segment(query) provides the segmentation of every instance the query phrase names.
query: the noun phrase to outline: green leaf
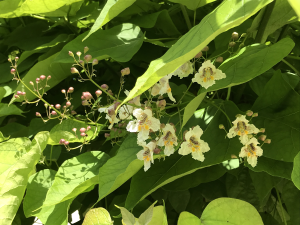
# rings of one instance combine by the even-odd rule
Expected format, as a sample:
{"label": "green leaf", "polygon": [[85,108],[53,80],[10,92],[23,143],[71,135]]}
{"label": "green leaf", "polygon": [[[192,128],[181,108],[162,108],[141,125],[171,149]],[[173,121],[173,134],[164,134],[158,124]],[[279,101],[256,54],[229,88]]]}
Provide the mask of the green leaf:
{"label": "green leaf", "polygon": [[293,182],[296,187],[300,190],[300,152],[299,152],[294,159],[294,164],[292,173],[291,177]]}
{"label": "green leaf", "polygon": [[[263,156],[269,158],[281,161],[292,162],[299,151],[300,147],[300,139],[298,138],[300,135],[300,105],[298,104],[300,100],[300,95],[292,89],[290,85],[283,77],[279,70],[275,72],[271,80],[267,84],[262,95],[256,100],[252,108],[253,112],[258,112],[258,116],[252,120],[255,125],[260,128],[265,127],[267,137],[272,140],[271,144],[265,144],[263,147]],[[289,152],[285,150],[289,148]],[[259,165],[259,158],[258,163]]]}
{"label": "green leaf", "polygon": [[39,173],[34,174],[29,178],[26,193],[23,204],[24,212],[25,216],[28,217],[34,216],[39,218],[43,224],[47,225],[56,224],[67,224],[68,220],[68,209],[73,199],[68,200],[58,204],[54,206],[50,206],[34,211],[38,208],[41,207],[46,197],[47,192],[53,183],[55,177],[56,171],[47,169],[46,169],[38,172]]}
{"label": "green leaf", "polygon": [[[50,133],[50,137],[48,143],[50,145],[58,145],[61,138],[62,139],[66,139],[64,140],[71,142],[69,143],[79,142],[83,142],[84,140],[85,139],[81,136],[79,131],[81,127],[86,128],[87,126],[85,123],[77,120],[67,119],[56,125],[51,129]],[[90,130],[86,131],[87,137],[85,137],[86,140],[92,140],[96,138],[102,127],[102,125],[98,126],[98,127],[93,126],[92,125]],[[72,131],[73,127],[77,129],[76,134]]]}
{"label": "green leaf", "polygon": [[2,74],[1,73],[0,79],[0,83],[4,83],[9,81],[12,80],[13,76],[14,75],[11,75],[10,71],[11,67],[10,69],[11,64],[8,62],[0,64],[0,70]]}
{"label": "green leaf", "polygon": [[197,109],[205,97],[206,96],[206,92],[200,94],[191,101],[188,104],[185,108],[183,118],[182,127],[184,127],[184,126],[187,122],[194,114],[194,113]]}
{"label": "green leaf", "polygon": [[111,225],[113,224],[113,220],[112,222],[109,212],[105,209],[100,207],[101,208],[95,208],[90,210],[86,213],[85,218],[82,224],[83,225]]}
{"label": "green leaf", "polygon": [[300,20],[300,2],[296,0],[288,0],[289,3],[293,9],[296,13],[298,17],[298,20]]}
{"label": "green leaf", "polygon": [[154,204],[155,206],[156,202],[156,200],[146,211],[141,214],[138,220],[139,224],[142,225],[148,225],[152,219],[153,215]]}
{"label": "green leaf", "polygon": [[41,132],[37,134],[31,144],[30,151],[26,153],[18,159],[11,158],[5,163],[9,163],[11,159],[14,163],[6,167],[4,172],[0,176],[1,187],[0,192],[0,200],[1,204],[0,211],[0,218],[2,223],[7,225],[11,224],[23,198],[25,191],[28,179],[30,175],[34,170],[37,163],[40,158],[42,152],[46,146],[49,136],[49,132]]}
{"label": "green leaf", "polygon": [[189,32],[182,37],[160,58],[154,61],[152,61],[147,71],[142,76],[138,78],[135,86],[127,97],[123,102],[123,103],[141,94],[152,86],[164,76],[174,71],[176,68],[192,58],[217,36],[221,33],[240,24],[273,0],[249,0],[236,2],[235,0],[226,0],[213,11],[204,18],[198,25],[193,27]]}
{"label": "green leaf", "polygon": [[97,151],[90,151],[92,152],[87,152],[80,155],[67,160],[60,166],[53,183],[48,192],[45,200],[42,207],[54,205],[65,201],[73,198],[84,192],[91,187],[98,183],[98,172],[100,167],[108,160],[109,156],[103,152]]}
{"label": "green leaf", "polygon": [[290,216],[290,220],[286,223],[289,225],[299,224],[300,222],[300,218],[299,214],[300,208],[300,201],[298,201],[300,198],[300,190],[295,187],[293,183],[289,181],[284,186],[282,192],[282,203],[283,201],[287,209],[288,215]]}
{"label": "green leaf", "polygon": [[137,159],[136,155],[141,149],[141,147],[137,145],[137,134],[130,134],[123,142],[119,149],[117,154],[113,157],[107,161],[107,162],[104,166],[100,168],[99,175],[99,200],[100,200],[115,190],[119,187],[129,179],[143,167],[143,161]]}
{"label": "green leaf", "polygon": [[129,61],[142,45],[144,36],[142,32],[139,27],[129,23],[125,23],[114,27],[108,30],[100,30],[95,33],[90,37],[83,43],[81,38],[87,34],[85,33],[80,35],[72,41],[67,44],[61,51],[53,63],[73,63],[74,59],[68,55],[68,51],[77,52],[78,50],[82,51],[85,46],[90,47],[88,53],[99,60],[101,60],[110,57],[117,61],[121,62],[125,62]]}
{"label": "green leaf", "polygon": [[188,212],[182,212],[179,217],[178,221],[178,225],[201,225],[201,220],[199,218],[192,214]]}
{"label": "green leaf", "polygon": [[175,211],[179,214],[185,210],[190,200],[190,192],[187,190],[183,191],[179,191],[173,192],[173,191],[168,193],[168,199],[171,205]]}
{"label": "green leaf", "polygon": [[90,35],[94,33],[111,20],[127,8],[133,4],[136,0],[108,0],[105,5],[103,9],[101,11],[99,16],[96,20],[94,24],[90,30],[89,33],[84,35],[83,41],[87,39]]}
{"label": "green leaf", "polygon": [[1,142],[5,141],[9,139],[9,137],[4,137],[4,136],[0,130],[0,142]]}
{"label": "green leaf", "polygon": [[135,218],[133,214],[129,212],[126,208],[117,206],[115,206],[121,210],[122,218],[122,222],[127,225],[135,225],[136,218]]}
{"label": "green leaf", "polygon": [[202,224],[219,225],[224,224],[241,225],[239,224],[248,225],[263,225],[262,219],[256,209],[250,204],[244,201],[236,199],[228,198],[219,198],[209,203],[203,212],[201,216],[201,220]]}
{"label": "green leaf", "polygon": [[148,225],[168,225],[167,219],[164,207],[162,206],[155,206],[153,210],[153,214],[152,219]]}
{"label": "green leaf", "polygon": [[[238,139],[231,139],[225,138],[226,133],[218,128],[219,124],[224,124],[224,126],[229,123],[225,116],[220,111],[219,110],[209,124],[201,137],[201,139],[208,143],[210,150],[204,154],[205,158],[204,162],[197,161],[192,158],[191,155],[183,156],[180,155],[176,152],[162,162],[156,161],[147,172],[141,171],[134,175],[132,179],[129,193],[126,200],[125,206],[127,209],[131,209],[140,201],[159,188],[175,180],[192,173],[202,168],[218,164],[226,160],[230,159],[232,154],[237,155],[242,146]],[[233,122],[236,114],[242,113],[232,102],[228,101],[223,103],[222,108]],[[166,171],[163,174],[162,171]]]}
{"label": "green leaf", "polygon": [[11,105],[4,103],[0,103],[0,117],[11,115],[18,115],[22,116],[23,111],[20,109],[15,105]]}
{"label": "green leaf", "polygon": [[184,5],[189,9],[192,10],[196,10],[196,9],[212,2],[217,1],[215,0],[168,0],[171,2],[178,3]]}

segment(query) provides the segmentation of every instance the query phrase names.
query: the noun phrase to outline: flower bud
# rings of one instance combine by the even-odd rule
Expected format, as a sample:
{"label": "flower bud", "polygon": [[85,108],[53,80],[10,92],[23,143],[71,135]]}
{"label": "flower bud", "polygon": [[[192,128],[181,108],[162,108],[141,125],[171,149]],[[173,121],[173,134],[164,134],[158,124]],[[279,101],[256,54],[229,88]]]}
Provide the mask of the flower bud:
{"label": "flower bud", "polygon": [[113,92],[110,90],[109,89],[107,93],[112,96],[113,96]]}
{"label": "flower bud", "polygon": [[95,93],[98,98],[102,93],[102,91],[101,90],[97,90]]}
{"label": "flower bud", "polygon": [[160,126],[161,130],[162,129],[166,126],[164,123],[161,123]]}
{"label": "flower bud", "polygon": [[19,59],[19,57],[15,57],[15,61],[18,61]]}
{"label": "flower bud", "polygon": [[258,113],[255,113],[251,116],[256,117],[258,116]]}
{"label": "flower bud", "polygon": [[197,54],[196,54],[194,58],[199,58],[203,56],[201,55],[203,55],[201,51]]}
{"label": "flower bud", "polygon": [[114,110],[118,109],[116,108],[122,103],[119,102],[115,102],[114,105]]}
{"label": "flower bud", "polygon": [[63,106],[64,111],[67,107],[65,106]]}
{"label": "flower bud", "polygon": [[79,60],[79,64],[83,66],[84,66],[85,62],[83,60]]}
{"label": "flower bud", "polygon": [[73,68],[72,66],[71,71],[72,74],[79,73],[79,72],[74,66]]}
{"label": "flower bud", "polygon": [[66,104],[67,107],[70,107],[71,106],[71,102],[69,101],[67,101]]}
{"label": "flower bud", "polygon": [[69,56],[73,57],[74,55],[72,51],[70,51],[68,52]]}
{"label": "flower bud", "polygon": [[161,149],[157,147],[153,150],[154,155],[155,154],[159,154],[161,151]]}
{"label": "flower bud", "polygon": [[82,132],[80,135],[83,137],[87,136],[86,135],[86,133]]}
{"label": "flower bud", "polygon": [[206,51],[205,52],[209,50],[209,48],[210,47],[206,46],[202,49],[202,51]]}
{"label": "flower bud", "polygon": [[14,75],[16,72],[16,71],[13,67],[10,72],[10,73]]}
{"label": "flower bud", "polygon": [[21,91],[17,91],[17,95],[22,95],[22,92]]}
{"label": "flower bud", "polygon": [[91,126],[87,126],[87,130],[90,130],[91,128]]}
{"label": "flower bud", "polygon": [[98,60],[96,59],[95,58],[92,62],[92,65],[97,65],[98,64]]}
{"label": "flower bud", "polygon": [[36,83],[39,83],[40,82],[40,78],[36,78]]}
{"label": "flower bud", "polygon": [[108,133],[106,133],[104,134],[105,138],[111,137],[110,136],[110,134]]}
{"label": "flower bud", "polygon": [[65,141],[64,144],[65,145],[69,145],[69,141]]}
{"label": "flower bud", "polygon": [[26,95],[26,92],[22,92],[21,96],[22,94],[23,96]]}
{"label": "flower bud", "polygon": [[103,84],[101,86],[102,89],[107,90],[108,90],[109,87],[107,86],[109,85]]}
{"label": "flower bud", "polygon": [[90,55],[86,55],[85,54],[84,59],[87,63],[92,59],[92,56]]}
{"label": "flower bud", "polygon": [[265,132],[265,128],[260,128],[260,132],[263,133]]}
{"label": "flower bud", "polygon": [[229,45],[229,47],[233,47],[237,44],[234,42],[230,42]]}
{"label": "flower bud", "polygon": [[243,48],[244,47],[244,43],[241,43],[239,46],[239,48]]}
{"label": "flower bud", "polygon": [[80,57],[82,53],[79,51],[75,53],[77,54],[76,55],[79,57]]}
{"label": "flower bud", "polygon": [[51,75],[48,75],[47,78],[47,80],[50,80],[51,79]]}
{"label": "flower bud", "polygon": [[224,125],[222,124],[220,124],[219,127],[219,129],[225,129]]}
{"label": "flower bud", "polygon": [[53,116],[57,115],[57,112],[56,111],[52,111],[51,113]]}
{"label": "flower bud", "polygon": [[130,73],[130,68],[128,67],[121,70],[122,77],[123,76],[131,74]]}
{"label": "flower bud", "polygon": [[85,48],[84,46],[84,54],[90,49],[86,46]]}
{"label": "flower bud", "polygon": [[77,130],[77,128],[74,128],[72,130],[75,134]]}
{"label": "flower bud", "polygon": [[66,142],[65,139],[60,139],[59,144],[64,144]]}
{"label": "flower bud", "polygon": [[252,116],[253,115],[253,111],[249,110],[247,110],[246,113],[247,116]]}
{"label": "flower bud", "polygon": [[14,95],[15,98],[19,98],[19,95]]}
{"label": "flower bud", "polygon": [[115,115],[115,110],[113,109],[109,109],[107,114],[111,117]]}
{"label": "flower bud", "polygon": [[166,101],[164,99],[157,102],[157,107],[161,109],[162,111],[164,109],[166,105]]}
{"label": "flower bud", "polygon": [[43,80],[47,77],[45,75],[41,75],[40,78],[42,80]]}
{"label": "flower bud", "polygon": [[69,93],[73,93],[74,89],[73,87],[69,87],[68,92]]}
{"label": "flower bud", "polygon": [[82,95],[83,96],[85,100],[89,100],[93,98],[90,92],[83,92]]}
{"label": "flower bud", "polygon": [[221,57],[217,57],[215,61],[215,62],[222,63],[223,61],[223,57],[219,56]]}
{"label": "flower bud", "polygon": [[71,113],[73,115],[77,114],[76,111],[72,110]]}
{"label": "flower bud", "polygon": [[34,85],[34,83],[32,81],[28,82],[32,85]]}
{"label": "flower bud", "polygon": [[39,117],[41,117],[41,114],[38,112],[36,112],[36,116]]}
{"label": "flower bud", "polygon": [[233,40],[237,40],[239,38],[239,34],[237,32],[233,32],[232,34],[232,38]]}
{"label": "flower bud", "polygon": [[257,138],[260,139],[258,140],[265,141],[267,136],[265,135],[261,135]]}
{"label": "flower bud", "polygon": [[84,100],[82,102],[83,107],[84,106],[85,106],[89,105],[88,101]]}
{"label": "flower bud", "polygon": [[8,62],[11,62],[11,58],[8,58]]}
{"label": "flower bud", "polygon": [[81,133],[85,133],[86,129],[87,128],[80,128],[80,130],[79,130]]}
{"label": "flower bud", "polygon": [[67,90],[63,89],[62,88],[61,93],[65,94],[67,92],[65,91]]}
{"label": "flower bud", "polygon": [[269,144],[271,143],[271,139],[267,139],[263,142]]}

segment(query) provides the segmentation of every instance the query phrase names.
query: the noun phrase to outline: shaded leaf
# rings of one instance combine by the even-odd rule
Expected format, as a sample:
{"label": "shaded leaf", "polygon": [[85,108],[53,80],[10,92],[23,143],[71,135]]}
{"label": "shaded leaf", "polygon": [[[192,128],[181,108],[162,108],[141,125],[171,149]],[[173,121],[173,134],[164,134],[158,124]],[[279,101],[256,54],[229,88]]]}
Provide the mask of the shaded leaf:
{"label": "shaded leaf", "polygon": [[4,103],[0,103],[0,117],[4,116],[13,115],[18,115],[22,116],[23,111],[20,109],[15,105],[11,105]]}
{"label": "shaded leaf", "polygon": [[282,192],[282,200],[285,204],[287,209],[288,215],[290,216],[290,220],[286,222],[289,225],[299,224],[300,222],[300,218],[299,214],[300,208],[300,201],[298,201],[300,198],[300,190],[296,188],[292,182],[287,182],[284,186]]}
{"label": "shaded leaf", "polygon": [[217,1],[215,0],[169,0],[170,2],[179,3],[185,5],[188,9],[192,10],[196,10],[196,9],[212,2]]}
{"label": "shaded leaf", "polygon": [[169,192],[168,197],[168,199],[175,211],[180,214],[181,212],[185,210],[190,200],[190,192],[187,190],[183,191]]}

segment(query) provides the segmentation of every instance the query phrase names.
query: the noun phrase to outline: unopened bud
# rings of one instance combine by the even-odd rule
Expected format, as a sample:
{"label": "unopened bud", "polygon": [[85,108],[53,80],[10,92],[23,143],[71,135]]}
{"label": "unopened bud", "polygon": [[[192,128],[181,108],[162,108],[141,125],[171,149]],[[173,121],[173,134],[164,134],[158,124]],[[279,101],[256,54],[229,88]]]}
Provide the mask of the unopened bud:
{"label": "unopened bud", "polygon": [[201,51],[197,54],[196,54],[194,58],[198,58],[202,57],[203,53]]}
{"label": "unopened bud", "polygon": [[239,48],[243,48],[244,47],[244,43],[241,43],[239,46]]}
{"label": "unopened bud", "polygon": [[76,55],[79,57],[80,57],[82,53],[79,51],[75,53],[77,54]]}
{"label": "unopened bud", "polygon": [[8,58],[8,62],[11,62],[11,58]]}
{"label": "unopened bud", "polygon": [[90,49],[86,46],[85,48],[84,46],[84,54]]}
{"label": "unopened bud", "polygon": [[17,91],[17,95],[21,95],[23,93],[21,91]]}
{"label": "unopened bud", "polygon": [[34,83],[32,81],[28,82],[32,85],[34,85]]}
{"label": "unopened bud", "polygon": [[39,83],[40,82],[40,78],[36,78],[36,83]]}
{"label": "unopened bud", "polygon": [[63,89],[62,88],[61,93],[65,94],[67,92],[65,91],[67,90]]}
{"label": "unopened bud", "polygon": [[91,126],[87,126],[87,131],[91,129]]}
{"label": "unopened bud", "polygon": [[130,73],[130,68],[128,67],[121,70],[122,77],[123,76],[131,74]]}
{"label": "unopened bud", "polygon": [[102,84],[101,87],[102,89],[107,90],[109,88],[108,85],[104,84]]}
{"label": "unopened bud", "polygon": [[10,73],[14,75],[16,72],[16,71],[13,67],[10,72]]}
{"label": "unopened bud", "polygon": [[85,133],[86,129],[87,128],[80,128],[80,130],[79,130],[81,133]]}
{"label": "unopened bud", "polygon": [[166,101],[164,99],[157,102],[157,107],[159,107],[162,111],[164,109],[166,105]]}
{"label": "unopened bud", "polygon": [[82,95],[83,96],[85,100],[89,100],[93,98],[90,92],[83,92]]}
{"label": "unopened bud", "polygon": [[247,116],[252,116],[253,115],[253,111],[249,110],[247,110],[246,113]]}
{"label": "unopened bud", "polygon": [[74,55],[72,51],[70,51],[68,52],[69,56],[73,57]]}
{"label": "unopened bud", "polygon": [[98,98],[102,93],[102,91],[101,90],[97,90],[95,93]]}
{"label": "unopened bud", "polygon": [[110,117],[114,116],[115,114],[115,110],[113,109],[109,109],[107,113]]}
{"label": "unopened bud", "polygon": [[160,126],[161,129],[165,128],[166,125],[163,123],[161,123]]}
{"label": "unopened bud", "polygon": [[68,92],[69,93],[73,93],[74,89],[73,87],[69,87]]}
{"label": "unopened bud", "polygon": [[66,142],[65,139],[60,139],[59,144],[64,144]]}
{"label": "unopened bud", "polygon": [[265,128],[260,128],[260,132],[263,133],[265,132]]}
{"label": "unopened bud", "polygon": [[114,110],[116,110],[121,103],[119,102],[115,102],[114,105]]}
{"label": "unopened bud", "polygon": [[19,59],[19,57],[15,57],[15,61],[18,61]]}
{"label": "unopened bud", "polygon": [[225,129],[224,125],[222,124],[220,124],[219,127],[219,129]]}
{"label": "unopened bud", "polygon": [[233,47],[237,44],[234,42],[230,42],[229,45],[229,47]]}
{"label": "unopened bud", "polygon": [[66,104],[67,107],[70,107],[71,106],[71,102],[69,101],[67,101]]}
{"label": "unopened bud", "polygon": [[79,71],[74,67],[72,67],[70,71],[71,71],[72,74],[79,73]]}
{"label": "unopened bud", "polygon": [[79,60],[79,64],[83,66],[84,66],[85,62],[83,60]]}
{"label": "unopened bud", "polygon": [[38,112],[36,112],[36,116],[39,117],[41,117],[41,114]]}
{"label": "unopened bud", "polygon": [[65,145],[69,145],[69,141],[65,141],[64,144]]}
{"label": "unopened bud", "polygon": [[57,115],[57,112],[56,111],[52,111],[51,113],[53,116]]}
{"label": "unopened bud", "polygon": [[256,117],[258,116],[258,113],[255,113],[251,116]]}
{"label": "unopened bud", "polygon": [[72,130],[75,134],[77,130],[77,128],[74,128]]}
{"label": "unopened bud", "polygon": [[21,96],[22,94],[23,96],[26,95],[26,92],[22,92]]}
{"label": "unopened bud", "polygon": [[265,135],[260,135],[258,139],[262,141],[265,141],[267,136]]}
{"label": "unopened bud", "polygon": [[233,32],[232,34],[232,38],[233,40],[237,40],[239,38],[239,34],[237,32]]}
{"label": "unopened bud", "polygon": [[51,79],[51,75],[48,75],[47,78],[47,80],[50,80]]}
{"label": "unopened bud", "polygon": [[96,59],[95,58],[92,62],[92,65],[97,65],[98,64],[98,60]]}
{"label": "unopened bud", "polygon": [[19,98],[19,95],[14,95],[15,98]]}
{"label": "unopened bud", "polygon": [[263,142],[269,144],[271,143],[271,139],[267,139]]}
{"label": "unopened bud", "polygon": [[154,155],[155,154],[159,154],[161,151],[161,149],[157,147],[153,150]]}
{"label": "unopened bud", "polygon": [[89,105],[88,101],[84,100],[82,102],[83,107],[84,106]]}
{"label": "unopened bud", "polygon": [[72,110],[71,113],[73,115],[77,114],[76,111]]}
{"label": "unopened bud", "polygon": [[82,132],[80,135],[83,137],[87,136],[86,135],[86,133]]}
{"label": "unopened bud", "polygon": [[219,56],[221,57],[217,57],[215,61],[215,62],[222,63],[223,61],[223,57]]}
{"label": "unopened bud", "polygon": [[85,61],[88,62],[92,59],[92,56],[90,55],[85,55],[84,58]]}
{"label": "unopened bud", "polygon": [[40,78],[42,80],[43,80],[47,77],[45,75],[41,75]]}
{"label": "unopened bud", "polygon": [[106,133],[104,134],[105,138],[111,137],[110,136],[110,134],[108,133]]}
{"label": "unopened bud", "polygon": [[110,90],[109,89],[107,93],[112,96],[113,96],[113,92]]}
{"label": "unopened bud", "polygon": [[210,47],[206,46],[202,49],[202,51],[206,51],[205,52],[209,50],[209,48]]}

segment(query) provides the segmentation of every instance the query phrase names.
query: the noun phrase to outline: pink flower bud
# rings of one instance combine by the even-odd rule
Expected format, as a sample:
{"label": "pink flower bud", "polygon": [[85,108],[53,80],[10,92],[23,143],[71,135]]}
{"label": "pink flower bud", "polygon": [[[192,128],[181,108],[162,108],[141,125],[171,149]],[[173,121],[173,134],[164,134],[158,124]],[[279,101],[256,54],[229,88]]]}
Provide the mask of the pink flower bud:
{"label": "pink flower bud", "polygon": [[70,51],[68,52],[69,56],[73,57],[74,55],[72,51]]}
{"label": "pink flower bud", "polygon": [[107,93],[112,96],[113,96],[113,92],[110,90],[109,89]]}
{"label": "pink flower bud", "polygon": [[271,143],[271,139],[267,139],[263,142],[269,144]]}
{"label": "pink flower bud", "polygon": [[253,116],[253,117],[257,117],[258,115],[258,113],[254,113]]}
{"label": "pink flower bud", "polygon": [[69,145],[69,141],[65,141],[64,144],[65,145]]}
{"label": "pink flower bud", "polygon": [[84,58],[85,61],[88,62],[92,59],[92,56],[90,55],[85,55]]}
{"label": "pink flower bud", "polygon": [[83,137],[87,136],[86,135],[86,133],[82,132],[80,135]]}
{"label": "pink flower bud", "polygon": [[209,50],[209,48],[210,47],[206,46],[202,49],[202,51],[206,51],[205,52]]}
{"label": "pink flower bud", "polygon": [[85,133],[86,132],[86,128],[80,128],[80,131],[81,133]]}
{"label": "pink flower bud", "polygon": [[52,103],[51,105],[50,105],[52,109],[54,106]]}
{"label": "pink flower bud", "polygon": [[76,111],[72,110],[71,113],[73,115],[77,114]]}
{"label": "pink flower bud", "polygon": [[224,125],[222,124],[220,124],[219,127],[219,129],[225,129]]}
{"label": "pink flower bud", "polygon": [[71,71],[72,74],[79,73],[79,72],[74,66],[73,68],[72,66]]}
{"label": "pink flower bud", "polygon": [[78,128],[73,128],[72,131],[76,133],[77,129]]}
{"label": "pink flower bud", "polygon": [[56,111],[52,111],[51,113],[53,116],[57,115],[57,112]]}
{"label": "pink flower bud", "polygon": [[32,81],[28,82],[32,85],[34,85],[34,83]]}
{"label": "pink flower bud", "polygon": [[265,132],[265,128],[260,128],[260,132],[263,133]]}
{"label": "pink flower bud", "polygon": [[101,87],[102,89],[107,90],[109,88],[108,85],[104,84],[102,84]]}
{"label": "pink flower bud", "polygon": [[252,116],[253,115],[253,111],[249,110],[247,110],[246,113],[247,116]]}
{"label": "pink flower bud", "polygon": [[61,93],[65,94],[67,92],[65,91],[67,90],[63,89],[62,88]]}
{"label": "pink flower bud", "polygon": [[92,62],[92,65],[97,65],[98,64],[98,60],[96,59],[95,58]]}
{"label": "pink flower bud", "polygon": [[69,100],[67,103],[66,101],[66,106],[69,107],[71,106],[71,102]]}
{"label": "pink flower bud", "polygon": [[159,154],[161,151],[161,149],[157,147],[153,150],[154,155],[155,154]]}
{"label": "pink flower bud", "polygon": [[108,115],[111,117],[115,115],[115,110],[113,109],[109,109],[108,111]]}
{"label": "pink flower bud", "polygon": [[84,46],[84,54],[90,49],[86,46],[85,48]]}
{"label": "pink flower bud", "polygon": [[15,61],[18,61],[19,59],[19,57],[15,57]]}
{"label": "pink flower bud", "polygon": [[161,130],[162,129],[166,126],[164,123],[161,123],[160,126]]}
{"label": "pink flower bud", "polygon": [[104,134],[105,138],[111,137],[110,136],[110,134],[108,133],[106,133]]}
{"label": "pink flower bud", "polygon": [[265,141],[267,136],[265,135],[260,135],[258,139],[262,141]]}
{"label": "pink flower bud", "polygon": [[223,57],[219,56],[221,57],[217,57],[215,61],[215,62],[222,63],[223,61]]}
{"label": "pink flower bud", "polygon": [[19,95],[14,95],[15,98],[19,98]]}
{"label": "pink flower bud", "polygon": [[89,126],[88,125],[87,130],[90,130],[91,128],[91,126]]}
{"label": "pink flower bud", "polygon": [[79,51],[75,53],[77,54],[76,55],[79,57],[80,57],[82,53]]}
{"label": "pink flower bud", "polygon": [[60,104],[56,104],[55,107],[56,109],[60,109],[61,107],[61,105]]}
{"label": "pink flower bud", "polygon": [[83,66],[84,66],[85,62],[83,60],[79,60],[79,64]]}
{"label": "pink flower bud", "polygon": [[230,42],[229,45],[229,47],[233,47],[237,44],[234,42]]}
{"label": "pink flower bud", "polygon": [[82,95],[83,96],[85,100],[89,100],[93,98],[90,92],[83,92]]}
{"label": "pink flower bud", "polygon": [[203,55],[201,51],[193,58],[199,58],[203,56],[201,55]]}
{"label": "pink flower bud", "polygon": [[130,68],[128,67],[121,70],[122,77],[123,76],[131,74],[130,73]]}
{"label": "pink flower bud", "polygon": [[21,91],[17,91],[17,95],[22,95],[22,92]]}
{"label": "pink flower bud", "polygon": [[73,87],[69,87],[68,92],[69,93],[73,93],[74,92],[74,88]]}
{"label": "pink flower bud", "polygon": [[122,103],[119,102],[115,102],[114,105],[114,110],[118,109],[116,108]]}
{"label": "pink flower bud", "polygon": [[89,105],[88,101],[84,100],[82,102],[83,107],[84,106],[85,106]]}
{"label": "pink flower bud", "polygon": [[48,75],[47,78],[47,80],[50,80],[51,79],[51,75]]}
{"label": "pink flower bud", "polygon": [[22,94],[23,96],[26,95],[26,92],[22,92],[21,96]]}
{"label": "pink flower bud", "polygon": [[98,98],[102,93],[102,91],[101,90],[97,90],[95,93]]}
{"label": "pink flower bud", "polygon": [[39,83],[40,82],[40,78],[36,78],[36,83]]}
{"label": "pink flower bud", "polygon": [[166,105],[166,101],[165,100],[161,100],[157,102],[157,107],[159,107],[162,111],[164,109]]}
{"label": "pink flower bud", "polygon": [[38,112],[36,112],[36,116],[39,117],[41,117],[41,114]]}
{"label": "pink flower bud", "polygon": [[66,142],[65,139],[60,139],[59,144],[64,144]]}
{"label": "pink flower bud", "polygon": [[68,107],[64,106],[63,105],[63,109],[66,109]]}
{"label": "pink flower bud", "polygon": [[41,75],[40,78],[42,80],[43,80],[47,77],[45,75]]}
{"label": "pink flower bud", "polygon": [[15,74],[16,72],[16,71],[13,67],[10,72],[12,73],[10,74]]}

